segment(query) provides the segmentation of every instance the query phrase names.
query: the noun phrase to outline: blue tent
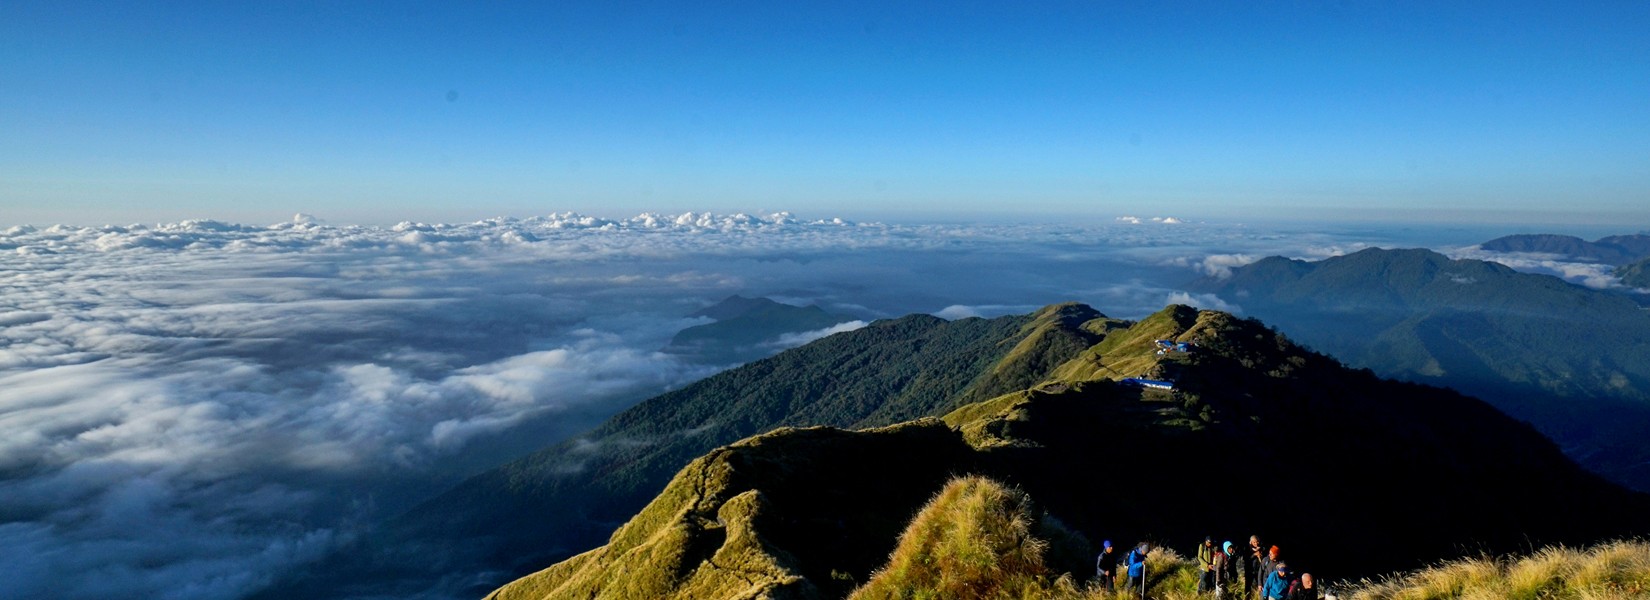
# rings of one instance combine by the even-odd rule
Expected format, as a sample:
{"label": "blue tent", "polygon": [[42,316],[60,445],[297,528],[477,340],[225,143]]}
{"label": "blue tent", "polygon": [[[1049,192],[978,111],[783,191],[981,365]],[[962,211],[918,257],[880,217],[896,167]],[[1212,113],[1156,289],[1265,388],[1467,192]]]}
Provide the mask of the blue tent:
{"label": "blue tent", "polygon": [[1174,389],[1174,384],[1168,381],[1139,378],[1125,378],[1122,383],[1128,385],[1134,385],[1148,388],[1170,390]]}

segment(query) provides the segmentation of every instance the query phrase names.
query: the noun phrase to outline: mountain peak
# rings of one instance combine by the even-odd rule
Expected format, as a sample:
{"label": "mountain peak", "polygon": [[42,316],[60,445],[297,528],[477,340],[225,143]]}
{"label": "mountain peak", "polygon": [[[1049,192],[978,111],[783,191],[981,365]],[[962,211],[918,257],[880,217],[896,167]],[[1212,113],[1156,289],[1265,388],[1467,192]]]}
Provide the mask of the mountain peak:
{"label": "mountain peak", "polygon": [[1091,319],[1105,316],[1099,311],[1081,302],[1069,301],[1048,305],[1032,313],[1034,319],[1056,318],[1065,319],[1075,319],[1078,324]]}
{"label": "mountain peak", "polygon": [[1067,383],[1097,380],[1119,381],[1131,378],[1172,379],[1179,370],[1197,362],[1196,356],[1213,353],[1227,356],[1251,366],[1267,366],[1269,370],[1289,370],[1291,362],[1297,362],[1310,353],[1259,322],[1241,318],[1223,311],[1202,310],[1175,303],[1137,322],[1115,327],[1089,348],[1054,370],[1052,379]]}
{"label": "mountain peak", "polygon": [[720,321],[735,318],[761,309],[774,307],[783,304],[765,297],[746,297],[735,294],[713,305],[691,313],[689,317],[707,317]]}

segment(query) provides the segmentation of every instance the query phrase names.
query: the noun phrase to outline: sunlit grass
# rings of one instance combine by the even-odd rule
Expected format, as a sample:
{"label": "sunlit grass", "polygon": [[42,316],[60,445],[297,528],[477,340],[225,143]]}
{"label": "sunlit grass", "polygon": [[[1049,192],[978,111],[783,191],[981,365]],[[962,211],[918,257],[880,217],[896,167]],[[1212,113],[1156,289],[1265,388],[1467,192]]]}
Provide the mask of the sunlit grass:
{"label": "sunlit grass", "polygon": [[1619,541],[1582,549],[1559,547],[1545,549],[1525,557],[1514,559],[1477,558],[1454,561],[1418,571],[1391,576],[1378,581],[1366,582],[1342,596],[1354,600],[1444,600],[1448,599],[1569,600],[1641,599],[1650,597],[1650,543],[1639,541]]}

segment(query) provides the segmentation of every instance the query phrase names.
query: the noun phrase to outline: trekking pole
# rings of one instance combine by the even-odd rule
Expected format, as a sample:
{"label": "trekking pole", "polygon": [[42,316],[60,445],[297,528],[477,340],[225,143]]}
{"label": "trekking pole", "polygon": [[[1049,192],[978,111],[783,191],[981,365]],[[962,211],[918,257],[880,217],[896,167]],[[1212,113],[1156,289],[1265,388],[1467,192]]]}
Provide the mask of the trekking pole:
{"label": "trekking pole", "polygon": [[1146,598],[1147,581],[1148,577],[1147,564],[1144,556],[1142,556],[1141,569],[1141,577],[1140,596],[1141,600],[1145,600]]}

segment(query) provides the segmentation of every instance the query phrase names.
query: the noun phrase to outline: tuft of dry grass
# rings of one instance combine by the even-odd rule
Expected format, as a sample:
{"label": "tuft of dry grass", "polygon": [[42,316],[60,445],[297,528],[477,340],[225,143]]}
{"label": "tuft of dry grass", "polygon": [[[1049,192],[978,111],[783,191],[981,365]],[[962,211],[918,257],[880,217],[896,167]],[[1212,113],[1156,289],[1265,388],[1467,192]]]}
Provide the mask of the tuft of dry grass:
{"label": "tuft of dry grass", "polygon": [[1642,541],[1617,541],[1582,549],[1563,547],[1548,548],[1518,559],[1475,558],[1448,562],[1433,567],[1361,584],[1342,596],[1354,600],[1473,600],[1484,599],[1527,600],[1613,600],[1650,598],[1650,543]]}
{"label": "tuft of dry grass", "polygon": [[981,598],[1000,599],[1047,598],[1056,583],[1044,559],[1049,550],[1049,529],[1058,526],[1032,509],[1030,499],[1022,492],[981,476],[954,478],[922,509],[903,533],[887,564],[850,597],[857,600]]}

